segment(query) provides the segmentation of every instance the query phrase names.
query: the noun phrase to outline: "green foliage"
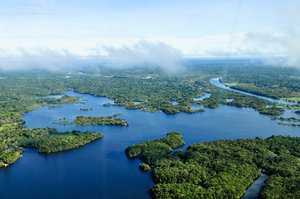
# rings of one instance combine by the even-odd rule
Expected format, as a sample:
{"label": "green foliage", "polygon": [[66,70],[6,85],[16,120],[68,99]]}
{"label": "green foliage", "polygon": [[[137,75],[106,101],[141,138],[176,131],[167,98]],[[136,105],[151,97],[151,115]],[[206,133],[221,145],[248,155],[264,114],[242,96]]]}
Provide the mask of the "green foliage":
{"label": "green foliage", "polygon": [[147,171],[151,170],[151,168],[148,164],[144,163],[143,163],[139,165],[139,168],[143,171]]}
{"label": "green foliage", "polygon": [[128,123],[122,118],[117,118],[118,114],[114,114],[110,116],[95,117],[89,116],[77,116],[73,121],[69,121],[65,118],[61,118],[52,122],[55,124],[66,125],[70,125],[74,124],[78,126],[93,125],[102,125],[121,126],[128,126]]}
{"label": "green foliage", "polygon": [[[284,194],[290,195],[290,198],[296,198],[299,194],[299,184],[300,162],[298,158],[300,155],[300,138],[295,138],[283,136],[273,136],[266,139],[255,138],[257,139],[225,140],[194,144],[190,145],[186,151],[178,151],[171,154],[163,149],[158,147],[156,144],[163,145],[162,139],[145,142],[128,147],[126,152],[129,157],[138,157],[152,166],[152,175],[155,185],[152,189],[153,198],[238,198],[242,197],[246,190],[260,174],[262,172],[271,176],[262,194],[262,198],[283,198]],[[277,177],[283,183],[276,182]],[[282,186],[285,182],[289,186]]]}
{"label": "green foliage", "polygon": [[294,117],[285,118],[283,117],[272,117],[272,120],[282,121],[280,122],[278,122],[278,124],[286,126],[291,126],[298,127],[296,126],[300,127],[300,119],[298,119]]}
{"label": "green foliage", "polygon": [[[261,91],[268,91],[268,96],[273,96],[277,98],[288,98],[290,99],[299,97],[299,71],[288,68],[274,68],[259,66],[252,63],[242,62],[238,61],[230,62],[230,67],[225,66],[223,62],[213,62],[209,63],[194,61],[190,61],[186,63],[188,69],[186,74],[172,75],[167,75],[155,69],[114,70],[102,69],[100,73],[86,73],[84,76],[73,73],[70,78],[64,78],[66,73],[50,73],[43,71],[0,72],[2,76],[7,78],[0,80],[0,155],[6,153],[8,149],[15,149],[18,151],[21,145],[29,139],[40,136],[44,136],[48,134],[48,130],[31,130],[21,125],[25,122],[19,119],[25,112],[37,109],[41,106],[48,104],[49,108],[54,108],[63,104],[61,103],[73,103],[78,101],[78,98],[70,96],[64,96],[60,99],[50,98],[36,98],[39,96],[46,96],[56,94],[61,94],[66,90],[73,90],[77,92],[91,94],[97,96],[105,96],[115,101],[112,105],[123,106],[127,108],[138,109],[146,111],[156,111],[160,110],[168,114],[173,114],[181,112],[191,113],[203,111],[205,109],[192,110],[190,105],[195,104],[203,105],[206,108],[216,108],[221,105],[226,105],[240,107],[250,107],[264,114],[279,115],[285,110],[277,106],[279,105],[264,100],[214,87],[209,82],[210,78],[221,77],[225,83],[235,82],[247,85],[251,85],[252,89],[260,89],[259,94],[265,94]],[[200,96],[205,93],[212,93],[211,97],[202,101],[193,102],[193,98]],[[289,108],[299,109],[299,106],[285,106]],[[176,105],[172,104],[172,100],[178,102]],[[226,99],[234,99],[227,103]],[[0,161],[0,165],[5,164]],[[164,148],[169,151],[167,147]]]}
{"label": "green foliage", "polygon": [[92,108],[80,108],[81,111],[85,111],[94,110]]}
{"label": "green foliage", "polygon": [[183,146],[185,144],[182,138],[182,135],[180,133],[176,132],[169,132],[166,137],[161,139],[161,141],[162,141],[168,145],[173,149]]}
{"label": "green foliage", "polygon": [[107,125],[124,126],[128,126],[128,123],[122,118],[117,118],[118,115],[117,114],[113,114],[115,115],[99,117],[83,116],[77,116],[73,122],[78,126],[91,125]]}
{"label": "green foliage", "polygon": [[93,141],[97,139],[103,138],[103,134],[91,132],[87,132],[71,131],[73,132],[59,133],[53,133],[46,136],[39,137],[31,139],[24,144],[26,146],[37,148],[39,153],[51,153],[69,150],[72,149],[77,148]]}
{"label": "green foliage", "polygon": [[7,149],[1,152],[3,153],[0,153],[0,168],[3,167],[7,165],[7,166],[16,162],[22,155],[22,149],[20,148],[9,148],[11,149]]}
{"label": "green foliage", "polygon": [[60,98],[56,99],[55,103],[62,104],[73,103],[78,102],[79,98],[77,97],[65,95],[64,95]]}
{"label": "green foliage", "polygon": [[135,158],[137,157],[141,159],[148,164],[151,165],[157,160],[162,158],[168,154],[174,149],[184,145],[181,134],[174,132],[169,132],[165,138],[153,140],[154,141],[145,142],[130,146],[126,149],[126,153],[129,158]]}
{"label": "green foliage", "polygon": [[[44,96],[54,94],[60,94],[65,90],[71,90],[60,77],[56,73],[55,75],[50,73],[47,74],[38,72],[37,73],[33,72],[28,73],[23,71],[22,73],[15,72],[11,74],[7,72],[5,74],[8,78],[0,81],[0,160],[0,167],[4,167],[14,163],[22,156],[23,147],[27,147],[26,143],[28,143],[35,139],[49,139],[54,141],[50,135],[56,132],[52,129],[29,129],[22,125],[24,121],[19,119],[25,112],[37,109],[39,107],[47,104],[51,106],[56,106],[65,103],[73,103],[79,100],[77,97],[68,96],[64,96],[60,99],[50,98],[38,98],[38,96]],[[40,78],[41,75],[45,75],[45,78]],[[58,146],[57,142],[54,146]],[[61,141],[57,140],[58,144]],[[58,138],[64,138],[62,136]]]}
{"label": "green foliage", "polygon": [[284,113],[284,109],[280,107],[273,106],[269,108],[263,107],[264,108],[260,108],[256,109],[262,114],[271,115],[280,115]]}
{"label": "green foliage", "polygon": [[297,199],[295,198],[300,198],[300,176],[299,171],[295,176],[287,177],[283,177],[279,175],[274,175],[270,177],[267,181],[266,185],[263,190],[261,196],[262,199],[266,199],[270,198],[275,199],[292,198]]}
{"label": "green foliage", "polygon": [[235,67],[228,67],[226,72],[231,75],[224,75],[222,80],[228,83],[235,83],[234,87],[238,89],[257,94],[278,99],[285,98],[296,97],[300,97],[300,80],[299,76],[300,74],[299,70],[291,68],[275,67],[263,67],[260,65],[255,65],[251,64],[251,67],[243,67],[239,66]]}

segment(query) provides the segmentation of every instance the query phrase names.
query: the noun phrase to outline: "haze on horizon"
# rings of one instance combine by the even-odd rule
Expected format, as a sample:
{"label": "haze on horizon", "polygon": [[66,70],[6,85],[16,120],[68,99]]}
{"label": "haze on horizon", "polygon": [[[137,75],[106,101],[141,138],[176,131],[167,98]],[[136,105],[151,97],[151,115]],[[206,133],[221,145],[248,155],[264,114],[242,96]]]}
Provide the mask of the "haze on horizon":
{"label": "haze on horizon", "polygon": [[285,1],[233,0],[226,1],[218,0],[194,0],[182,1],[178,0],[152,1],[126,0],[97,0],[84,1],[76,0],[72,1],[64,0],[12,0],[2,2],[0,6],[0,69],[26,68],[30,65],[41,65],[48,66],[71,65],[83,58],[97,62],[105,60],[122,65],[133,65],[145,62],[163,66],[169,71],[182,57],[247,57],[269,59],[275,57],[286,57],[285,65],[300,67],[300,16],[299,12],[300,4],[299,0],[289,0]]}

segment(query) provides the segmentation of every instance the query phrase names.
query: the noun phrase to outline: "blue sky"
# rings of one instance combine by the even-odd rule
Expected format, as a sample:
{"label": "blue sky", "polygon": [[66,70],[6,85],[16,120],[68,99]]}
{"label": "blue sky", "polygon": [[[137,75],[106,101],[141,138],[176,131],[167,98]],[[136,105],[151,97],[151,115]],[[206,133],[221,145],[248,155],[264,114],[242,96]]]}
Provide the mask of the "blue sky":
{"label": "blue sky", "polygon": [[[63,49],[69,52],[83,56],[93,54],[95,50],[104,46],[116,47],[126,45],[132,45],[142,40],[154,42],[163,42],[172,46],[182,52],[184,56],[220,56],[224,55],[241,56],[257,55],[262,54],[267,56],[289,54],[290,47],[286,40],[290,38],[290,34],[298,34],[300,18],[297,12],[300,8],[300,0],[180,0],[76,0],[11,0],[0,2],[0,48],[2,52],[11,53],[20,52],[20,49],[27,50],[41,48],[47,48],[59,51]],[[279,41],[273,42],[274,39]]]}

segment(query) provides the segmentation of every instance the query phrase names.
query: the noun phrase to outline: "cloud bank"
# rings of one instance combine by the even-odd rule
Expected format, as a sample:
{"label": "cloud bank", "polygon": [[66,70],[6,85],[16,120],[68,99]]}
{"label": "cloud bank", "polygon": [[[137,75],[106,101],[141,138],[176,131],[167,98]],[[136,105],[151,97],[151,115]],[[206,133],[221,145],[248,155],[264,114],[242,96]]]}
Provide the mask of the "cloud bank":
{"label": "cloud bank", "polygon": [[20,70],[43,69],[54,71],[93,69],[97,70],[100,67],[107,67],[117,69],[123,69],[135,67],[148,67],[159,68],[170,73],[175,73],[183,70],[182,61],[182,53],[178,50],[167,44],[160,42],[140,41],[131,45],[123,45],[122,47],[100,46],[94,49],[94,52],[87,56],[80,56],[72,53],[67,50],[53,50],[46,48],[25,49],[21,48],[13,53],[0,49],[0,70]]}
{"label": "cloud bank", "polygon": [[168,72],[176,72],[183,69],[181,63],[183,57],[180,51],[167,44],[160,42],[161,43],[156,43],[145,41],[141,41],[133,46],[124,46],[120,48],[112,47],[104,47],[104,51],[107,53],[105,57],[107,61],[111,63],[117,67],[129,67],[142,65],[145,66],[155,66],[159,67]]}
{"label": "cloud bank", "polygon": [[245,42],[246,42],[257,49],[257,54],[262,58],[272,55],[275,57],[281,57],[284,59],[276,59],[272,58],[264,59],[269,63],[275,65],[282,65],[295,67],[300,68],[300,34],[294,32],[292,33],[279,34],[265,33],[252,33],[246,35]]}

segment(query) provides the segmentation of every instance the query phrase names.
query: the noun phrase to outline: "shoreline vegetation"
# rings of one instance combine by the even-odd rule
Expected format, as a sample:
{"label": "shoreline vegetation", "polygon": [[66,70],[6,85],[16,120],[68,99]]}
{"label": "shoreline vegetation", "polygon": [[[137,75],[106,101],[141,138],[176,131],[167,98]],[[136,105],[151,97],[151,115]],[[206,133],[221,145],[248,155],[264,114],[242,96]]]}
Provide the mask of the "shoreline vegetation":
{"label": "shoreline vegetation", "polygon": [[[231,69],[228,72],[232,75],[226,75],[222,76],[222,82],[226,85],[233,88],[252,93],[275,99],[280,99],[292,102],[299,102],[300,97],[299,78],[294,78],[299,75],[299,71],[293,69],[289,70],[284,69],[276,67],[272,69],[266,67],[254,66],[250,68],[239,67],[241,68]],[[260,71],[259,73],[256,71]]]}
{"label": "shoreline vegetation", "polygon": [[153,140],[153,141],[144,142],[130,146],[126,149],[126,153],[129,158],[137,158],[137,157],[144,161],[146,164],[151,165],[157,159],[163,158],[163,157],[172,152],[172,150],[180,147],[184,145],[184,142],[180,133],[174,132],[169,132],[165,138]]}
{"label": "shoreline vegetation", "polygon": [[252,94],[264,97],[268,97],[273,99],[276,100],[283,100],[283,101],[299,103],[300,106],[300,97],[281,97],[281,98],[277,96],[271,95],[266,91],[259,90],[261,89],[253,86],[254,85],[249,85],[241,83],[233,82],[235,83],[224,83],[224,85],[232,89],[234,89],[240,91],[246,92]]}
{"label": "shoreline vegetation", "polygon": [[92,108],[80,108],[80,111],[87,111],[94,110]]}
{"label": "shoreline vegetation", "polygon": [[76,131],[59,133],[54,130],[49,134],[45,136],[34,138],[24,143],[24,147],[32,147],[37,149],[39,153],[53,153],[65,151],[81,147],[98,139],[104,138],[102,133],[90,132],[84,132]]}
{"label": "shoreline vegetation", "polygon": [[12,164],[16,162],[22,156],[23,152],[23,148],[37,148],[39,153],[52,153],[64,151],[72,149],[78,148],[91,142],[95,140],[100,139],[104,136],[100,133],[90,132],[81,132],[77,131],[67,132],[57,132],[56,129],[50,128],[39,128],[30,130],[25,127],[19,127],[17,132],[22,132],[22,136],[17,140],[17,144],[13,145],[5,145],[5,143],[1,143],[0,146],[2,150],[0,154],[0,167],[7,167]]}
{"label": "shoreline vegetation", "polygon": [[[137,144],[130,146],[126,149],[127,158],[138,158],[145,162],[139,165],[141,170],[146,171],[151,169],[152,177],[155,183],[150,192],[154,198],[241,198],[254,181],[263,173],[269,176],[260,194],[260,198],[298,198],[300,195],[300,163],[299,159],[300,155],[300,138],[284,136],[272,136],[266,139],[258,138],[253,139],[223,140],[192,144],[185,150],[181,150],[171,153],[172,148],[162,140],[170,140],[170,132],[167,137]],[[181,146],[183,142],[181,135],[176,132],[175,146]]]}
{"label": "shoreline vegetation", "polygon": [[48,100],[48,108],[50,109],[54,108],[58,108],[62,106],[64,104],[71,104],[81,102],[79,101],[80,97],[65,95],[64,95],[60,98],[50,98],[52,97],[46,98],[42,98]]}
{"label": "shoreline vegetation", "polygon": [[119,118],[117,117],[121,114],[112,114],[114,115],[97,117],[93,116],[77,116],[73,121],[69,121],[65,118],[63,118],[56,120],[53,121],[54,124],[67,125],[71,125],[75,124],[77,126],[99,125],[120,126],[128,126],[129,124],[123,118]]}
{"label": "shoreline vegetation", "polygon": [[[59,107],[64,104],[69,104],[78,102],[80,98],[72,96],[64,95],[59,99],[48,97],[50,98],[38,97],[39,96],[46,96],[63,93],[63,90],[55,85],[51,91],[47,89],[47,83],[43,86],[30,83],[30,78],[25,81],[17,79],[12,79],[8,78],[6,82],[0,82],[0,86],[3,87],[0,94],[1,99],[0,104],[0,168],[5,168],[15,163],[18,159],[22,157],[24,148],[32,147],[33,140],[35,140],[37,145],[37,140],[42,143],[40,151],[44,151],[43,146],[46,146],[54,152],[62,151],[80,147],[96,139],[103,137],[103,134],[98,134],[96,135],[90,132],[83,136],[80,132],[68,132],[55,135],[59,133],[54,129],[46,128],[30,129],[24,126],[25,121],[21,120],[20,117],[27,112],[35,110],[47,104],[49,108],[54,108]],[[47,143],[52,145],[47,146]],[[18,85],[16,87],[12,85]]]}
{"label": "shoreline vegetation", "polygon": [[80,97],[71,96],[67,95],[63,95],[62,97],[55,100],[55,103],[58,104],[70,104],[74,103],[79,102]]}
{"label": "shoreline vegetation", "polygon": [[[231,62],[230,67],[226,67],[221,63],[217,63],[207,64],[199,62],[187,62],[186,65],[192,73],[183,74],[178,76],[166,75],[160,71],[154,69],[120,71],[106,69],[96,74],[80,75],[75,74],[70,78],[61,78],[64,73],[52,73],[45,71],[21,71],[7,72],[0,71],[1,76],[6,76],[0,82],[0,164],[2,165],[15,162],[22,154],[22,148],[21,144],[27,140],[36,137],[41,136],[38,130],[31,129],[24,127],[24,121],[19,118],[25,113],[37,109],[42,106],[49,105],[49,108],[59,106],[64,103],[74,103],[78,100],[71,96],[66,96],[59,99],[51,98],[51,95],[64,94],[64,91],[71,90],[75,92],[93,95],[94,96],[105,96],[114,101],[115,105],[122,105],[126,108],[136,108],[145,111],[162,111],[167,114],[174,114],[182,112],[187,112],[187,113],[204,111],[204,109],[195,110],[191,110],[191,105],[196,104],[201,105],[205,108],[216,108],[222,105],[241,107],[252,108],[260,113],[264,113],[272,115],[278,115],[282,114],[285,108],[297,110],[296,113],[299,113],[300,106],[284,106],[273,104],[264,100],[224,90],[217,88],[210,84],[209,79],[221,76],[225,83],[236,82],[255,85],[255,87],[266,89],[280,98],[285,98],[296,97],[300,95],[299,87],[300,83],[299,72],[289,68],[276,68],[264,67],[258,64],[257,66],[251,62],[251,67],[241,67],[239,62]],[[194,98],[204,95],[206,93],[212,94],[209,98],[195,102]],[[242,65],[248,65],[247,61]],[[225,99],[233,99],[230,102]],[[50,96],[46,98],[40,96]],[[172,104],[175,101],[179,103]]]}
{"label": "shoreline vegetation", "polygon": [[272,120],[280,121],[278,123],[279,125],[288,126],[296,127],[300,127],[300,119],[293,117],[286,118],[282,117],[272,117]]}

